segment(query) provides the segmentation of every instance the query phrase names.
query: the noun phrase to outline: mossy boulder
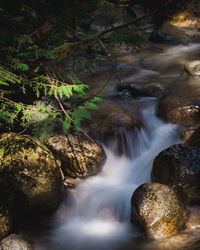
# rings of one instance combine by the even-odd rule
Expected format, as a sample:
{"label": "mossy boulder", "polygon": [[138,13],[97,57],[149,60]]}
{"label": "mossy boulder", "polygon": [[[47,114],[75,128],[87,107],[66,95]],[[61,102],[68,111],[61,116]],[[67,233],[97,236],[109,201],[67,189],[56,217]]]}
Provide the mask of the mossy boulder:
{"label": "mossy boulder", "polygon": [[177,194],[171,188],[166,185],[161,184],[157,183],[145,183],[136,189],[132,196],[131,201],[131,219],[132,223],[138,225],[144,229],[148,237],[154,239],[159,240],[167,237],[178,232],[184,228],[187,218],[187,213],[185,208],[183,204],[180,200]]}
{"label": "mossy boulder", "polygon": [[16,234],[12,234],[10,235],[1,241],[0,248],[0,249],[5,250],[33,250],[32,246],[19,235]]}
{"label": "mossy boulder", "polygon": [[62,200],[63,196],[63,184],[59,168],[53,155],[47,147],[43,145],[38,141],[26,135],[19,135],[12,133],[8,133],[6,134],[1,134],[0,139],[0,188],[6,192],[2,195],[9,195],[14,198],[17,203],[17,198],[18,196],[21,202],[21,199],[31,208],[37,209],[45,212],[49,212],[56,209]]}
{"label": "mossy boulder", "polygon": [[157,155],[153,163],[152,178],[156,181],[170,186],[177,190],[186,204],[196,204],[200,205],[200,146],[192,146],[181,144],[176,144],[164,150]]}
{"label": "mossy boulder", "polygon": [[0,240],[6,237],[8,234],[11,227],[11,218],[9,214],[8,209],[3,206],[0,206]]}
{"label": "mossy boulder", "polygon": [[61,163],[61,167],[65,176],[70,177],[74,177],[74,178],[78,177],[80,178],[89,176],[94,175],[101,171],[104,163],[105,163],[106,157],[103,147],[84,133],[79,131],[72,131],[65,136],[64,134],[56,134],[50,137],[47,142],[48,147],[51,149],[55,156]]}

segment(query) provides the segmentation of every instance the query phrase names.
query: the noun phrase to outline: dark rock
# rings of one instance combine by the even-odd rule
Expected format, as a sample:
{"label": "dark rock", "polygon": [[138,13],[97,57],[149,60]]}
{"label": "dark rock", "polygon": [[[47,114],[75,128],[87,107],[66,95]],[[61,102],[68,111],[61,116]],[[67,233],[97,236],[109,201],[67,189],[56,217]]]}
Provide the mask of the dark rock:
{"label": "dark rock", "polygon": [[180,139],[181,139],[183,143],[186,143],[187,141],[192,135],[195,131],[197,127],[196,126],[192,126],[190,127],[189,127],[183,130],[180,135]]}
{"label": "dark rock", "polygon": [[[31,208],[45,212],[50,212],[56,209],[61,202],[63,197],[63,184],[59,168],[54,157],[48,148],[40,143],[39,141],[25,135],[19,135],[12,133],[0,135],[0,186],[6,193],[15,198],[16,203],[20,203],[22,200]],[[23,206],[22,202],[21,206]]]}
{"label": "dark rock", "polygon": [[137,188],[133,194],[131,200],[131,221],[136,224],[142,227],[145,231],[148,237],[154,239],[159,240],[169,236],[178,232],[184,228],[187,218],[187,213],[185,208],[175,191],[168,186],[158,183],[146,183]]}
{"label": "dark rock", "polygon": [[31,250],[33,249],[31,245],[20,236],[16,234],[12,234],[10,235],[6,238],[1,241],[0,248],[2,250]]}
{"label": "dark rock", "polygon": [[[62,134],[58,134],[51,136],[48,140],[47,144],[50,149],[54,152],[55,157],[61,161],[61,167],[65,176],[74,177],[87,177],[96,174],[101,171],[104,163],[105,163],[106,157],[103,147],[98,143],[82,132],[76,131],[67,134],[66,136]],[[99,123],[98,126],[99,128]]]}
{"label": "dark rock", "polygon": [[161,98],[165,96],[168,92],[167,88],[162,85],[158,83],[147,83],[144,85],[137,85],[133,84],[125,86],[118,86],[117,90],[121,92],[118,93],[118,95],[124,97],[124,93],[126,94],[125,97],[128,96],[129,98],[130,94],[134,97],[154,97]]}
{"label": "dark rock", "polygon": [[199,145],[200,143],[200,125],[199,127],[193,130],[192,132],[192,129],[189,137],[188,137],[185,143],[188,145]]}
{"label": "dark rock", "polygon": [[173,43],[178,41],[172,36],[168,34],[161,31],[156,31],[152,33],[150,37],[150,41],[156,43]]}
{"label": "dark rock", "polygon": [[8,210],[4,206],[0,206],[0,240],[6,237],[8,234],[11,227],[11,220]]}
{"label": "dark rock", "polygon": [[152,176],[153,180],[155,180],[161,183],[172,186],[174,188],[178,191],[184,201],[188,204],[200,204],[200,147],[193,147],[181,144],[177,144],[170,147],[159,153],[159,154],[155,159],[153,165]]}

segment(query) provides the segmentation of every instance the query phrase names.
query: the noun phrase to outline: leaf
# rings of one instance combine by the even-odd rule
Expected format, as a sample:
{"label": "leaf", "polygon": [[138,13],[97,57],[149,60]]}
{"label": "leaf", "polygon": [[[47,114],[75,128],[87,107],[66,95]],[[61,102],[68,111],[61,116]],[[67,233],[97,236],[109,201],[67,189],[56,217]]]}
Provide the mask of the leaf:
{"label": "leaf", "polygon": [[16,66],[18,70],[26,71],[29,70],[29,66],[27,64],[23,63],[18,63]]}
{"label": "leaf", "polygon": [[92,102],[87,102],[89,103],[85,104],[85,108],[95,110],[99,108],[97,105]]}
{"label": "leaf", "polygon": [[70,126],[71,121],[70,118],[66,117],[66,118],[63,123],[63,132],[66,136],[68,130]]}
{"label": "leaf", "polygon": [[36,19],[37,19],[37,15],[36,12],[32,11],[31,14],[32,17]]}
{"label": "leaf", "polygon": [[100,97],[96,96],[97,97],[94,97],[93,101],[96,102],[102,102],[104,100]]}
{"label": "leaf", "polygon": [[3,85],[8,86],[10,85],[6,82],[4,82],[0,80],[0,85]]}

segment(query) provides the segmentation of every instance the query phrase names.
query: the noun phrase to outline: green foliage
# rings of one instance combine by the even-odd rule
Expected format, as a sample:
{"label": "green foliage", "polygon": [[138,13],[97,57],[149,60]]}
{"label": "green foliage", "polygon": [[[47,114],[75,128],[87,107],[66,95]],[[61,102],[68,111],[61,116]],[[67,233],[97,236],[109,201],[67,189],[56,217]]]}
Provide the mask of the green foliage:
{"label": "green foliage", "polygon": [[[83,119],[92,119],[89,110],[97,107],[95,103],[101,100],[90,96],[87,92],[88,86],[82,82],[75,76],[71,77],[68,84],[57,75],[58,68],[50,62],[54,59],[54,55],[49,48],[52,41],[56,42],[52,37],[45,25],[41,24],[41,18],[37,12],[28,6],[25,6],[22,14],[20,11],[15,14],[7,12],[0,8],[1,15],[0,20],[7,27],[7,31],[0,28],[0,34],[3,34],[0,38],[1,51],[0,60],[0,124],[12,131],[16,125],[22,128],[30,128],[34,136],[38,137],[42,140],[46,140],[57,126],[61,126],[65,134],[71,126],[80,129],[80,124]],[[69,23],[72,22],[76,25],[86,25],[89,21],[88,17],[82,19],[83,15],[75,19],[69,14],[67,18]]]}
{"label": "green foliage", "polygon": [[[80,1],[78,5],[74,0],[65,1],[61,1],[56,5],[52,3],[55,1],[45,1],[45,5],[40,1],[30,1],[29,6],[27,5],[27,1],[17,1],[14,8],[10,4],[10,0],[8,2],[2,3],[0,7],[0,23],[1,21],[0,33],[0,124],[7,124],[11,131],[14,127],[28,128],[33,132],[34,136],[39,137],[44,141],[59,124],[62,128],[65,135],[70,127],[75,127],[80,130],[81,122],[85,119],[91,119],[90,110],[94,110],[98,108],[98,103],[103,100],[98,96],[90,96],[88,93],[88,86],[82,82],[75,76],[63,79],[60,68],[62,59],[66,59],[66,55],[71,60],[78,59],[83,68],[95,74],[95,66],[98,61],[97,54],[105,56],[112,48],[114,43],[119,43],[124,42],[131,46],[142,42],[136,30],[126,30],[118,32],[113,32],[102,37],[102,44],[97,39],[93,41],[91,38],[95,35],[87,32],[77,39],[76,34],[78,29],[83,30],[87,30],[90,25],[92,13],[96,8],[98,0]],[[66,31],[74,31],[75,39],[73,37],[66,41]],[[91,41],[87,45],[87,39]],[[61,59],[57,61],[54,59]]]}

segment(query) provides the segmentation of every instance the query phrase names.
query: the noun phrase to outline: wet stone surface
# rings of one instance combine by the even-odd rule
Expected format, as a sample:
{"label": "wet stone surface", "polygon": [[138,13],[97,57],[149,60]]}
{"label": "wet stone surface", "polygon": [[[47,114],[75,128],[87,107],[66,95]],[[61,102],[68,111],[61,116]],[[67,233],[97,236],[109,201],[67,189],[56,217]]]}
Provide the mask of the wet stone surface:
{"label": "wet stone surface", "polygon": [[178,144],[170,147],[161,152],[155,159],[153,165],[152,176],[153,180],[155,180],[161,183],[169,185],[176,189],[179,193],[184,201],[188,204],[200,204],[200,195],[199,197],[200,189],[200,149],[199,147],[183,145],[184,144]]}

